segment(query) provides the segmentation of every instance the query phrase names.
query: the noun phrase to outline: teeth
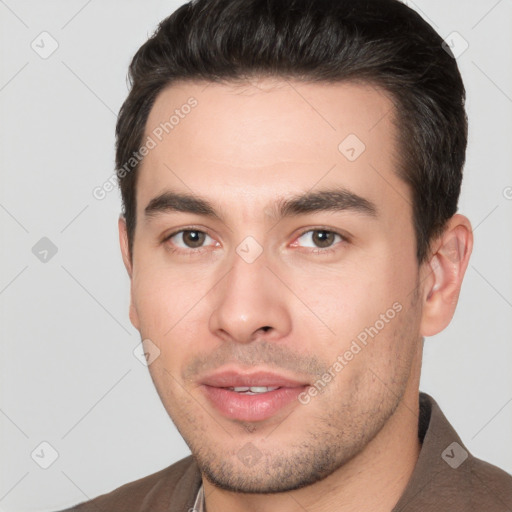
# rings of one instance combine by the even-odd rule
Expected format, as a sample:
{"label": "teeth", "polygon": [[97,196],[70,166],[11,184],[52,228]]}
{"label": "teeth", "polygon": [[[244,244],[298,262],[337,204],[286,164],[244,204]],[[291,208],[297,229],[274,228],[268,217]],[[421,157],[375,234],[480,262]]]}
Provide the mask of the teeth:
{"label": "teeth", "polygon": [[264,393],[278,389],[279,387],[254,386],[253,386],[249,387],[235,387],[229,388],[230,390],[241,393],[250,394]]}

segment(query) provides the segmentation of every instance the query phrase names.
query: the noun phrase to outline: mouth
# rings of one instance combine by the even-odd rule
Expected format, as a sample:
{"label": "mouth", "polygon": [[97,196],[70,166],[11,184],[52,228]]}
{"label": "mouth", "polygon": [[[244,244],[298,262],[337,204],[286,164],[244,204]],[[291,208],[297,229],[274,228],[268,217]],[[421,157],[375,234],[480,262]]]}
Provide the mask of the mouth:
{"label": "mouth", "polygon": [[215,410],[225,417],[230,419],[251,422],[262,421],[270,418],[285,410],[287,411],[295,405],[299,404],[298,397],[309,385],[299,380],[269,372],[262,372],[245,373],[235,370],[219,372],[206,377],[201,382],[201,390]]}
{"label": "mouth", "polygon": [[273,391],[277,389],[281,389],[281,387],[254,386],[248,387],[240,386],[242,387],[230,387],[225,389],[239,393],[242,393],[246,395],[254,395],[268,392]]}

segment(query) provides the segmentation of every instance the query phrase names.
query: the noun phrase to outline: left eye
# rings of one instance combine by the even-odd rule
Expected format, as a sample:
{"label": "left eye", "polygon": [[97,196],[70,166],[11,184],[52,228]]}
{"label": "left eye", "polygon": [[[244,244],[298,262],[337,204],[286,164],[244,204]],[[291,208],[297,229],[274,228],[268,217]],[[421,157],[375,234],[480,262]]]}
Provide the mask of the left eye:
{"label": "left eye", "polygon": [[341,241],[346,239],[340,235],[340,234],[327,230],[320,230],[311,230],[307,231],[297,238],[297,240],[301,240],[301,239],[307,243],[309,242],[312,245],[306,245],[300,244],[306,247],[319,248],[330,248],[337,241]]}

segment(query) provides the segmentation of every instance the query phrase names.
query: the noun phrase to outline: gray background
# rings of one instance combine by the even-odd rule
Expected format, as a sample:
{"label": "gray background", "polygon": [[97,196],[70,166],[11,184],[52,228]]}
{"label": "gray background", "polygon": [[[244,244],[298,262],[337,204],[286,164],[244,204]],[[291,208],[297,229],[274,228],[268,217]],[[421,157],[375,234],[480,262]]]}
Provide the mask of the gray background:
{"label": "gray background", "polygon": [[[115,119],[127,91],[125,77],[130,58],[162,19],[183,3],[175,1],[96,0],[30,1],[0,0],[0,170],[1,174],[0,205],[1,245],[0,306],[1,310],[0,509],[4,511],[46,511],[74,504],[156,471],[190,453],[162,406],[146,369],[132,353],[140,338],[128,320],[129,286],[118,247],[117,220],[121,205],[117,189],[101,201],[94,198],[91,190],[109,178],[113,172]],[[467,87],[471,138],[459,211],[471,219],[475,233],[475,246],[453,322],[443,333],[427,340],[421,389],[433,395],[472,453],[512,473],[512,208],[512,64],[512,1],[417,0],[406,2],[421,12],[443,37],[455,42],[455,50],[464,50],[463,40],[451,35],[455,30],[470,46],[457,58]],[[59,251],[45,253],[45,237],[49,238]],[[52,462],[52,448],[59,456],[46,470],[39,466]],[[59,43],[55,53],[46,56],[54,42]]]}

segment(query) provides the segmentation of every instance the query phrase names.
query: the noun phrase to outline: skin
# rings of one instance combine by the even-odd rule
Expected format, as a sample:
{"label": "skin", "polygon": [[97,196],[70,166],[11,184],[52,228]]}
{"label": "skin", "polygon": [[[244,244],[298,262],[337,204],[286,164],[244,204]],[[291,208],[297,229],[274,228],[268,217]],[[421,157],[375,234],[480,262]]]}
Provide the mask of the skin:
{"label": "skin", "polygon": [[[453,315],[473,244],[470,221],[459,213],[450,219],[443,235],[433,242],[429,260],[418,266],[409,188],[396,175],[398,153],[392,103],[383,91],[363,84],[312,84],[265,79],[234,86],[200,82],[176,83],[160,93],[149,115],[146,136],[193,95],[199,103],[143,160],[137,184],[137,219],[132,256],[128,251],[125,219],[119,218],[120,247],[131,282],[130,320],[144,339],[150,339],[161,352],[148,369],[165,408],[195,456],[203,477],[208,512],[292,510],[324,511],[391,510],[405,488],[421,448],[417,435],[418,393],[424,336],[435,335],[447,326]],[[224,417],[201,392],[200,382],[205,372],[230,366],[245,370],[268,369],[312,385],[365,328],[373,325],[396,302],[403,307],[307,406],[295,402],[265,421],[244,422]],[[376,204],[376,217],[352,211],[310,213],[279,219],[272,215],[272,206],[278,199],[340,185]],[[150,200],[167,190],[193,194],[209,200],[221,216],[219,220],[196,214],[171,211],[148,217],[143,213]],[[356,134],[367,148],[355,161],[349,161],[337,147],[350,134]],[[246,236],[252,236],[262,248],[262,254],[250,264],[235,251]],[[165,237],[185,227],[207,233],[199,245],[182,233],[164,241]],[[347,242],[335,235],[330,246],[319,245],[319,229],[347,235]],[[255,456],[253,465],[244,464],[239,454],[249,446]]]}

